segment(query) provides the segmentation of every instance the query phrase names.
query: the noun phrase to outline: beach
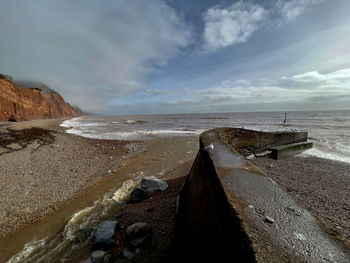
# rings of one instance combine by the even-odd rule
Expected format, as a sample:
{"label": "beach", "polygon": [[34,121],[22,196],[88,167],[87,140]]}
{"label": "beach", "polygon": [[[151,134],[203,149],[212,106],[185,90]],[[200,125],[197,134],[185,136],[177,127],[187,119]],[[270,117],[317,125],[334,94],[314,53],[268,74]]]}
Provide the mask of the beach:
{"label": "beach", "polygon": [[[64,120],[42,120],[16,123],[1,123],[0,132],[7,135],[2,137],[2,145],[9,143],[9,147],[1,147],[3,154],[0,155],[1,198],[0,217],[1,234],[0,245],[12,244],[0,250],[0,260],[6,262],[12,257],[9,262],[31,262],[40,255],[58,249],[57,255],[47,255],[53,263],[63,258],[74,258],[65,261],[72,262],[84,258],[85,251],[91,245],[90,241],[79,251],[74,250],[75,242],[70,241],[74,237],[74,233],[84,225],[95,228],[99,222],[115,216],[120,206],[113,198],[121,199],[130,192],[132,188],[123,186],[133,185],[144,176],[154,176],[167,179],[175,176],[169,174],[175,169],[185,164],[188,170],[197,151],[198,143],[198,138],[194,136],[185,136],[161,138],[145,141],[141,141],[92,139],[66,133],[66,129],[58,125]],[[182,183],[177,183],[171,203],[180,191]],[[173,221],[168,221],[163,228],[171,229]],[[167,191],[158,202],[160,203],[169,196]],[[188,172],[177,172],[177,176],[184,177]],[[12,140],[8,134],[15,136]],[[41,244],[45,244],[44,250]],[[85,213],[86,208],[89,213]]]}
{"label": "beach", "polygon": [[[121,225],[125,227],[137,221],[145,221],[153,227],[154,234],[147,250],[141,255],[149,255],[151,260],[158,259],[171,250],[175,213],[176,199],[181,190],[182,185],[191,167],[198,148],[198,136],[170,136],[143,141],[92,139],[66,133],[66,128],[58,125],[64,120],[40,120],[17,123],[1,123],[0,128],[1,135],[0,168],[1,204],[0,208],[1,244],[18,240],[16,247],[3,249],[0,258],[6,260],[21,250],[25,244],[34,249],[28,255],[25,248],[20,255],[23,259],[17,262],[29,262],[37,254],[44,253],[39,243],[34,242],[38,239],[46,245],[45,250],[49,251],[64,244],[65,248],[55,256],[57,260],[76,251],[70,249],[75,245],[66,236],[67,229],[80,229],[81,225],[95,227],[102,220],[115,217],[120,208],[116,208],[113,199],[119,190],[124,188],[123,195],[132,189],[123,185],[131,180],[135,183],[144,176],[154,176],[168,181],[169,187],[165,192],[151,194],[152,198],[137,204],[130,204],[121,207],[123,213],[119,220]],[[318,218],[321,225],[327,232],[341,240],[350,241],[350,226],[348,221],[350,210],[350,194],[349,163],[303,155],[277,161],[265,158],[258,158],[250,161],[283,188],[301,205]],[[48,244],[43,230],[51,229],[48,240],[58,240],[56,245]],[[78,258],[83,259],[89,256],[88,243]],[[20,240],[23,226],[25,239]],[[66,221],[57,222],[56,216]],[[33,222],[40,224],[31,228]],[[85,214],[84,210],[92,212]]]}
{"label": "beach", "polygon": [[[1,189],[0,196],[1,203],[0,208],[0,236],[3,237],[27,224],[37,221],[45,215],[53,212],[70,200],[74,198],[89,187],[97,183],[116,171],[126,163],[126,157],[139,151],[141,147],[126,147],[131,141],[115,141],[89,139],[64,133],[64,129],[58,125],[62,120],[44,120],[2,124],[0,129],[2,144],[0,148],[0,185]],[[141,145],[140,142],[134,145]]]}
{"label": "beach", "polygon": [[302,206],[311,212],[315,217],[319,219],[321,225],[325,227],[329,233],[342,239],[345,237],[350,242],[350,223],[349,219],[350,213],[350,164],[348,163],[335,161],[322,158],[312,157],[296,156],[291,158],[276,160],[265,158],[256,158],[251,162],[262,170],[288,193]]}

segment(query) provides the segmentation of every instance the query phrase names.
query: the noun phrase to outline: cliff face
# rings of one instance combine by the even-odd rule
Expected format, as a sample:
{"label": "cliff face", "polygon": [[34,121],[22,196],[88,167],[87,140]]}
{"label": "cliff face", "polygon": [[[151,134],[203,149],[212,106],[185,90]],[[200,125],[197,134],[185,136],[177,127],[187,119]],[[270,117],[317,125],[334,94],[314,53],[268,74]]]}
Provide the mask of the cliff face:
{"label": "cliff face", "polygon": [[64,100],[58,93],[45,93],[39,89],[33,89],[23,88],[16,85],[8,79],[0,77],[0,121],[20,121],[36,119],[52,118],[56,118],[73,116],[77,116],[77,112],[67,103]]}

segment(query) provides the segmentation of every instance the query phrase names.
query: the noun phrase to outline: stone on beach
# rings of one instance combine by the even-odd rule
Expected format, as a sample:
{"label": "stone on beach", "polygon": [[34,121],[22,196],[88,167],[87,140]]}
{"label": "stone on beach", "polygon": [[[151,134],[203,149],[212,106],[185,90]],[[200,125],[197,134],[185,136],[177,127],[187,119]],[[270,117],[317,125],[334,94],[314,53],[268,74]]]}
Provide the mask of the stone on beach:
{"label": "stone on beach", "polygon": [[163,191],[167,189],[168,188],[168,184],[163,180],[157,178],[153,176],[149,176],[151,177],[145,177],[141,179],[141,181],[137,187],[131,192],[129,202],[131,203],[135,203],[140,202],[148,198],[149,198],[149,192],[158,191]]}
{"label": "stone on beach", "polygon": [[110,256],[111,255],[102,250],[96,250],[98,251],[94,251],[91,255],[91,261],[94,263],[105,263],[109,262]]}
{"label": "stone on beach", "polygon": [[97,229],[94,236],[95,238],[94,243],[93,245],[94,249],[109,249],[113,247],[115,245],[116,241],[116,236],[115,236],[117,229],[119,225],[118,221],[112,220],[106,220],[108,221],[104,221],[98,225]]}
{"label": "stone on beach", "polygon": [[139,222],[131,225],[126,228],[126,235],[128,242],[131,246],[136,247],[143,245],[146,240],[151,236],[152,230],[151,226],[148,224],[143,222]]}
{"label": "stone on beach", "polygon": [[143,177],[138,187],[146,192],[159,191],[163,191],[167,189],[168,188],[168,184],[163,180],[157,178],[153,176],[149,176],[151,177]]}

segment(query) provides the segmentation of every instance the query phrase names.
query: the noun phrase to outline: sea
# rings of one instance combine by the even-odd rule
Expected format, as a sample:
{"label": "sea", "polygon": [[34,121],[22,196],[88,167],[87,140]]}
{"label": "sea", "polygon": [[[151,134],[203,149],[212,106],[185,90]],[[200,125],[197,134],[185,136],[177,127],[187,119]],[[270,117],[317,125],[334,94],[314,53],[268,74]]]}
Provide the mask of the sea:
{"label": "sea", "polygon": [[61,126],[68,128],[67,132],[89,138],[127,140],[147,140],[158,137],[197,135],[206,130],[217,127],[243,127],[247,129],[262,131],[277,131],[300,130],[307,131],[309,140],[314,143],[314,147],[303,153],[303,156],[314,156],[344,162],[350,162],[350,111],[294,111],[292,112],[257,112],[223,113],[185,114],[151,115],[109,116],[83,116],[64,121]]}

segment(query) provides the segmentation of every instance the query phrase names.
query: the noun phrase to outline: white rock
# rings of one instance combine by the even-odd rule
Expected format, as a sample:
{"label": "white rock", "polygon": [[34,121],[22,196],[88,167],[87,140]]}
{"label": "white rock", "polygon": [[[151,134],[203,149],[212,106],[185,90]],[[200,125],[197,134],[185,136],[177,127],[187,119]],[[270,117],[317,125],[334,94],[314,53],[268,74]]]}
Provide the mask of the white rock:
{"label": "white rock", "polygon": [[255,155],[254,154],[250,154],[250,155],[246,157],[246,159],[251,160],[251,159],[255,159]]}
{"label": "white rock", "polygon": [[272,218],[268,216],[266,216],[265,219],[265,221],[272,224],[272,222],[273,224],[275,220]]}
{"label": "white rock", "polygon": [[301,233],[294,232],[294,234],[298,240],[303,241],[307,239],[305,235]]}

